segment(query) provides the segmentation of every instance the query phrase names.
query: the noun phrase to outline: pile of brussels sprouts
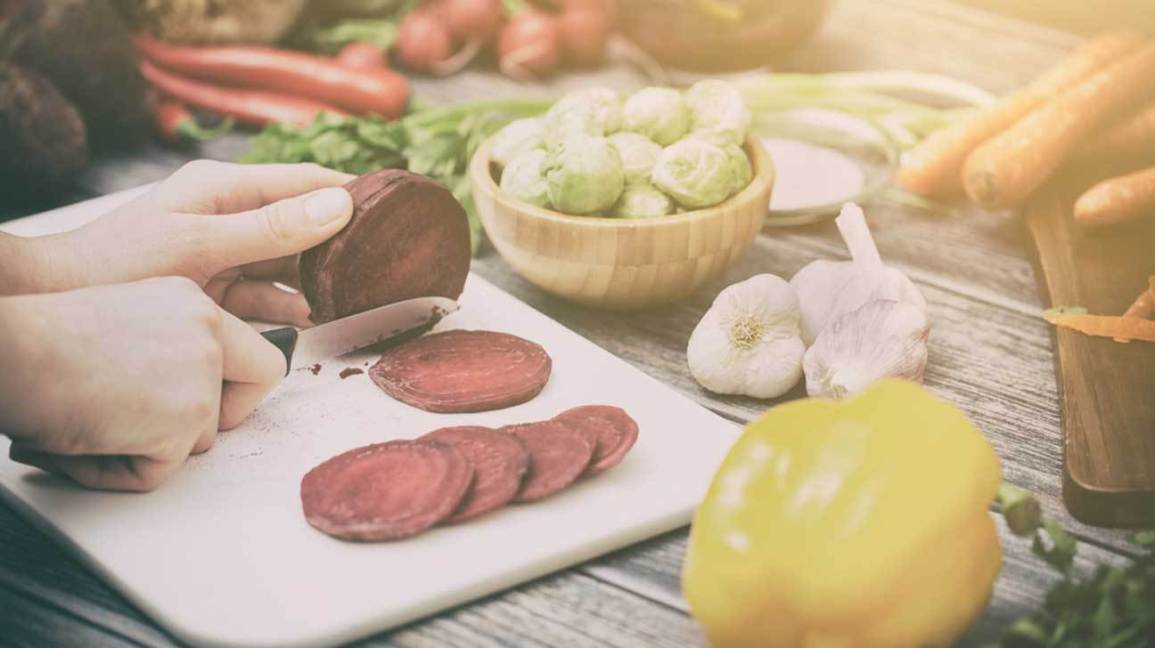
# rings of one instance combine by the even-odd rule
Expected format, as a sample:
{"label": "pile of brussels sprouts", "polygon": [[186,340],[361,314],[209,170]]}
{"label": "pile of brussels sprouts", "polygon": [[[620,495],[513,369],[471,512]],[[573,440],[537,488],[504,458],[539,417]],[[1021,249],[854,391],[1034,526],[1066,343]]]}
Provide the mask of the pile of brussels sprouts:
{"label": "pile of brussels sprouts", "polygon": [[611,89],[595,87],[568,94],[551,107],[543,117],[513,121],[495,136],[490,157],[501,169],[500,188],[509,195],[528,203],[568,214],[628,218],[650,218],[717,205],[745,188],[752,179],[751,163],[742,148],[752,117],[737,89],[721,80],[700,81],[683,93],[672,88],[646,87],[623,100]]}

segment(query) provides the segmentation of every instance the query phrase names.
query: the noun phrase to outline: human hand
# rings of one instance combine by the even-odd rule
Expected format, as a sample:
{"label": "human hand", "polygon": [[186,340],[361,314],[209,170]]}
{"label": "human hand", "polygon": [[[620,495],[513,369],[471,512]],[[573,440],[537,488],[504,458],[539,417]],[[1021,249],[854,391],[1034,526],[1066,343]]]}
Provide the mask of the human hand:
{"label": "human hand", "polygon": [[73,232],[56,237],[53,253],[57,266],[53,290],[131,281],[156,276],[184,276],[198,283],[213,300],[238,317],[309,326],[309,306],[302,295],[280,289],[275,283],[297,287],[297,254],[324,241],[342,229],[352,215],[352,199],[341,187],[354,177],[311,164],[271,165],[241,165],[202,160],[187,164],[143,196]]}
{"label": "human hand", "polygon": [[6,334],[0,338],[0,353],[6,368],[0,375],[0,430],[12,438],[11,459],[69,477],[91,488],[137,491],[151,490],[175,472],[190,454],[211,448],[218,431],[236,427],[282,379],[286,369],[284,356],[251,327],[218,307],[192,279],[168,277],[56,293],[0,299],[0,321]]}

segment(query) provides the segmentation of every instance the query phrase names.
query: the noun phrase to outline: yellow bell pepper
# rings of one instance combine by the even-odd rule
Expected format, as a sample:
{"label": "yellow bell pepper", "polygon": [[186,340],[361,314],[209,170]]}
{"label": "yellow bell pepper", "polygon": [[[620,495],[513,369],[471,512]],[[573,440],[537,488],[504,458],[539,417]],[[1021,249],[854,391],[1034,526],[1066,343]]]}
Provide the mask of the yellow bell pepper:
{"label": "yellow bell pepper", "polygon": [[910,382],[888,379],[847,401],[802,400],[778,406],[750,425],[728,454],[695,516],[683,574],[684,595],[715,648],[805,647],[816,648],[950,646],[985,608],[1001,565],[1001,551],[989,507],[1000,484],[999,462],[990,444],[962,412]]}

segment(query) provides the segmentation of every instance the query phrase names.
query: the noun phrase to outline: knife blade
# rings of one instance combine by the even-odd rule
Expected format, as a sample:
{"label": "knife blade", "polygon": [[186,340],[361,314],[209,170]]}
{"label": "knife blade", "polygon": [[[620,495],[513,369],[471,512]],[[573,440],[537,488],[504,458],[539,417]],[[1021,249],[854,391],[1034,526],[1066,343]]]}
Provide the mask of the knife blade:
{"label": "knife blade", "polygon": [[261,334],[285,354],[287,367],[308,365],[338,357],[369,346],[395,338],[425,326],[433,324],[459,308],[456,301],[442,297],[420,297],[383,306],[312,327],[301,331],[288,327],[266,331]]}

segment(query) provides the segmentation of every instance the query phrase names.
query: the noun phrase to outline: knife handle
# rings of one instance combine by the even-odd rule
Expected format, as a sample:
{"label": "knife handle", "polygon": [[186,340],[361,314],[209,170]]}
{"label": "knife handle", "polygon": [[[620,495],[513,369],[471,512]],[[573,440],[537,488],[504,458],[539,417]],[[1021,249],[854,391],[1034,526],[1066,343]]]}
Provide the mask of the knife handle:
{"label": "knife handle", "polygon": [[298,339],[298,331],[292,327],[283,327],[281,328],[273,329],[262,332],[261,335],[283,353],[286,361],[286,377],[290,371],[292,364],[292,359]]}

